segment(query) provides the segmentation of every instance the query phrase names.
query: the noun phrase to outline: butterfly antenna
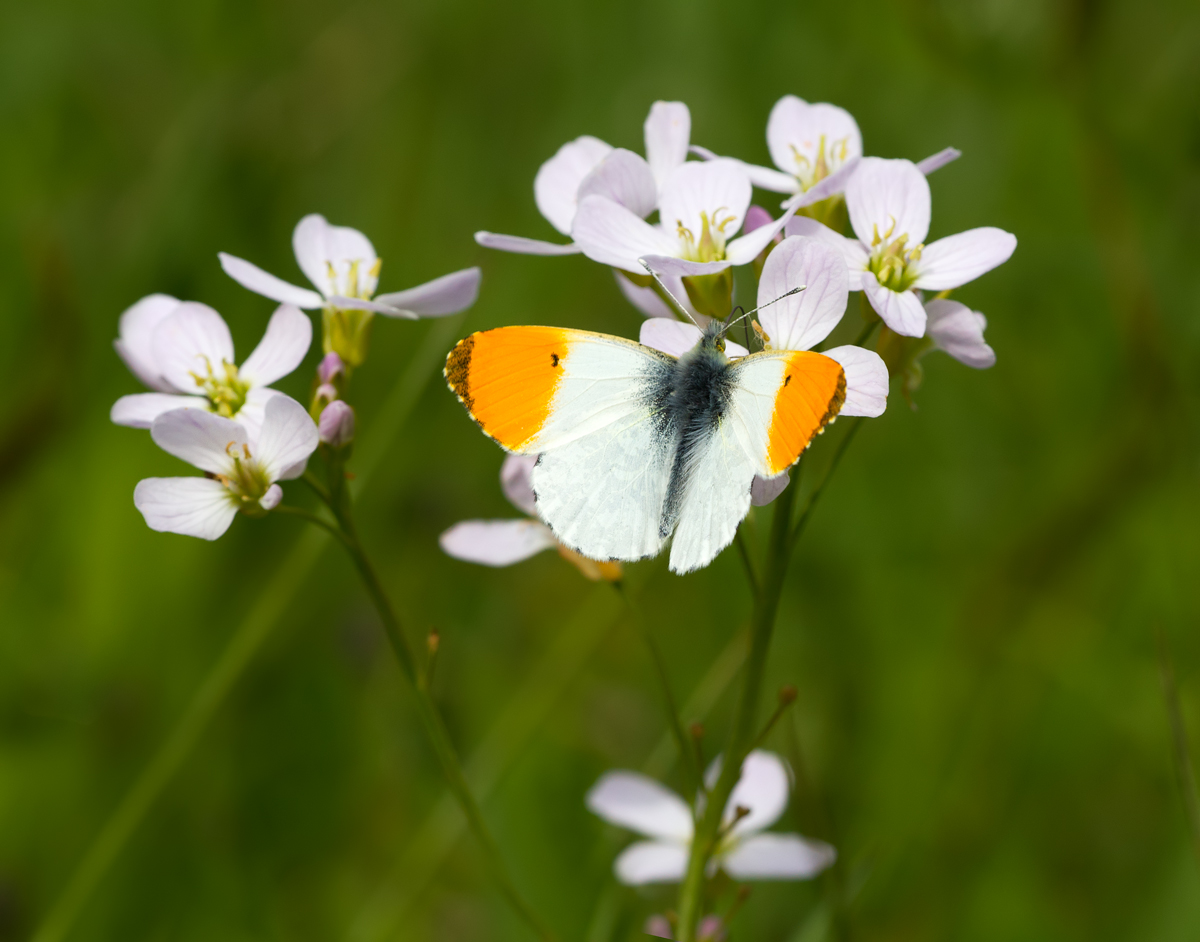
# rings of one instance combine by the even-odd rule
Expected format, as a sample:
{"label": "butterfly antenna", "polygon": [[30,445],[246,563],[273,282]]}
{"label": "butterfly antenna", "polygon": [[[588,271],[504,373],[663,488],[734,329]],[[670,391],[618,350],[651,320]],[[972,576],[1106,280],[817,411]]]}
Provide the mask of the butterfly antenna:
{"label": "butterfly antenna", "polygon": [[738,317],[727,322],[725,326],[726,331],[738,321],[749,317],[758,311],[774,304],[786,298],[796,294],[806,289],[807,285],[802,285],[788,291],[776,298],[751,310],[744,313]]}
{"label": "butterfly antenna", "polygon": [[654,280],[662,290],[671,300],[686,319],[698,327],[700,326],[684,306],[667,287],[658,274],[643,260],[639,258],[639,262],[646,271]]}

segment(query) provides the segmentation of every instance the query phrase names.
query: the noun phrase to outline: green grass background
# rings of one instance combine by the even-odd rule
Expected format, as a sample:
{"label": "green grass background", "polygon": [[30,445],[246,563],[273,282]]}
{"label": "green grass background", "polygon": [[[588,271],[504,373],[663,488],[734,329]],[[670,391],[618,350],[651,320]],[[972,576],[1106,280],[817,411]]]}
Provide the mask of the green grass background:
{"label": "green grass background", "polygon": [[[1200,933],[1200,882],[1175,779],[1153,632],[1161,625],[1171,642],[1193,746],[1200,744],[1200,470],[1196,448],[1200,278],[1200,8],[1186,0],[975,0],[937,3],[9,2],[0,8],[0,940],[27,940],[112,811],[179,718],[247,613],[267,602],[281,618],[79,915],[71,940],[470,940],[525,939],[447,808],[435,763],[354,573],[332,546],[284,593],[275,578],[304,524],[288,518],[238,522],[216,545],[149,531],[131,503],[135,481],[183,471],[142,432],[113,427],[106,413],[115,397],[138,388],[110,348],[120,310],[151,291],[205,301],[228,319],[241,353],[260,337],[273,306],[224,277],[218,249],[299,282],[289,245],[294,222],[310,211],[367,232],[383,258],[382,291],[478,263],[485,269],[481,301],[454,330],[546,322],[634,335],[640,318],[618,295],[610,273],[583,258],[539,259],[489,253],[472,241],[477,228],[551,238],[530,197],[535,170],[564,141],[585,132],[641,150],[641,122],[655,99],[690,104],[695,143],[765,163],[764,127],[771,104],[785,92],[846,106],[859,119],[868,153],[917,159],[954,144],[965,156],[932,178],[934,237],[996,224],[1018,234],[1014,259],[959,296],[988,316],[999,362],[986,373],[928,358],[917,411],[896,396],[858,438],[803,541],[790,574],[769,676],[799,686],[795,728],[803,779],[785,825],[834,841],[843,854],[838,879],[760,886],[735,927],[736,938],[816,942],[835,885],[849,888],[839,933],[856,940],[1193,940]],[[361,499],[362,528],[409,629],[443,635],[435,687],[456,741],[489,786],[484,805],[520,884],[565,940],[636,938],[644,916],[672,904],[671,893],[616,888],[610,862],[628,836],[589,816],[583,793],[606,768],[650,768],[678,784],[645,650],[606,588],[588,584],[552,553],[508,570],[488,571],[442,557],[436,534],[459,518],[512,515],[496,483],[500,458],[429,369],[429,323],[377,322],[370,362],[355,378],[361,448],[383,456]],[[687,700],[745,623],[749,597],[730,551],[703,573],[679,579],[654,560],[632,568],[631,577]],[[373,422],[425,343],[428,381],[399,436],[372,442]],[[731,710],[726,692],[702,718],[718,743]],[[297,396],[307,390],[315,353],[282,387]],[[787,729],[770,741],[797,762]],[[812,452],[822,463],[838,429]]]}

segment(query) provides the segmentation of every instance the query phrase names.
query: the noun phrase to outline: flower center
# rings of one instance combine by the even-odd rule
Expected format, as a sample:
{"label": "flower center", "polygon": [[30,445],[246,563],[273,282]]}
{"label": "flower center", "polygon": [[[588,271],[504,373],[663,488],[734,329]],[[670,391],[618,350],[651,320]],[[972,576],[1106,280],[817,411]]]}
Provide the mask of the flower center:
{"label": "flower center", "polygon": [[239,449],[236,442],[230,441],[226,446],[226,452],[233,462],[233,470],[229,475],[218,474],[212,476],[228,489],[234,502],[239,506],[252,504],[256,505],[271,486],[271,482],[259,462],[253,458],[249,446],[243,443]]}
{"label": "flower center", "polygon": [[708,212],[700,212],[701,230],[698,239],[693,232],[683,225],[681,220],[676,221],[678,237],[680,241],[681,257],[687,260],[705,262],[724,260],[727,235],[726,229],[735,223],[737,217],[729,213],[726,208],[721,207],[712,212],[711,221]]}
{"label": "flower center", "polygon": [[369,301],[373,294],[381,268],[381,259],[376,258],[369,268],[364,267],[361,259],[344,260],[344,267],[337,266],[331,261],[327,261],[327,274],[335,295]]}
{"label": "flower center", "polygon": [[895,224],[894,218],[887,231],[881,237],[877,224],[874,228],[870,259],[867,267],[876,277],[881,286],[897,292],[908,290],[916,280],[916,273],[913,266],[921,257],[924,245],[919,243],[911,248],[907,248],[908,234],[903,234],[893,239]]}
{"label": "flower center", "polygon": [[833,142],[827,146],[826,138],[823,133],[819,138],[814,158],[811,160],[794,145],[789,145],[792,152],[795,166],[794,174],[801,186],[802,190],[806,191],[840,167],[846,160],[848,153],[848,137],[844,137]]}
{"label": "flower center", "polygon": [[208,399],[211,411],[226,418],[233,418],[245,404],[246,396],[250,388],[249,384],[239,378],[237,365],[222,360],[219,371],[214,371],[211,361],[205,355],[205,374],[190,372],[197,386]]}

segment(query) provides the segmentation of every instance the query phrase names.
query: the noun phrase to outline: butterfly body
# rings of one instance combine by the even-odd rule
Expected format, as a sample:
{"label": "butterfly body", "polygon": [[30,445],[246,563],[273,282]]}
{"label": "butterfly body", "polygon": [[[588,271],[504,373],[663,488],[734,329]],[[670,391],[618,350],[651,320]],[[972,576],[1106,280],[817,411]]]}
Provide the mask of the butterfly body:
{"label": "butterfly body", "polygon": [[795,351],[763,352],[732,361],[725,355],[722,328],[714,323],[693,348],[678,358],[618,337],[550,327],[510,327],[477,333],[461,342],[449,355],[445,372],[448,383],[483,431],[511,452],[541,455],[532,476],[538,512],[562,543],[591,558],[632,560],[657,554],[672,535],[671,569],[682,573],[705,565],[731,541],[750,504],[750,486],[756,474],[771,478],[783,473],[839,410],[845,395],[845,377],[839,364],[819,354]]}

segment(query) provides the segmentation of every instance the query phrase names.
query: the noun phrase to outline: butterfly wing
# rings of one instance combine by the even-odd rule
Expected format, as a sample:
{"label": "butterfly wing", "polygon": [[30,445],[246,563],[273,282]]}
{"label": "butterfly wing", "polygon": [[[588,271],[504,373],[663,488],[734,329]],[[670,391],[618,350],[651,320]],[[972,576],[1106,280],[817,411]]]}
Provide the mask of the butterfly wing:
{"label": "butterfly wing", "polygon": [[697,451],[686,481],[670,556],[670,569],[681,574],[705,566],[731,542],[750,505],[750,488],[756,474],[769,478],[784,473],[839,411],[845,398],[845,375],[839,363],[820,354],[806,351],[774,351],[755,354],[730,364],[732,383],[725,410]]}
{"label": "butterfly wing", "polygon": [[633,560],[659,552],[665,539],[658,531],[676,440],[667,406],[676,359],[634,342],[607,335],[549,327],[510,327],[476,333],[459,344],[448,357],[445,375],[451,387],[483,431],[511,452],[542,455],[532,474],[537,510],[561,542],[589,558]]}

